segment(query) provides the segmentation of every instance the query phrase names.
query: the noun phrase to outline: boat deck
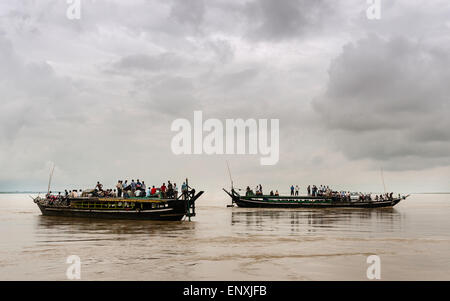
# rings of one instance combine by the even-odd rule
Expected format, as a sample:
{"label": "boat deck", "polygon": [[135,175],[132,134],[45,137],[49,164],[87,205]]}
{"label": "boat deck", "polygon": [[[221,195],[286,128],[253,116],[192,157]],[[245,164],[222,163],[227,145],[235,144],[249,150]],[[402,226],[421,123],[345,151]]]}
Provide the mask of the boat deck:
{"label": "boat deck", "polygon": [[72,201],[70,202],[77,201],[92,201],[113,202],[130,202],[149,203],[158,203],[178,200],[179,199],[169,198],[160,198],[154,197],[152,198],[144,197],[122,198],[112,197],[79,197],[75,198],[68,198],[67,200]]}

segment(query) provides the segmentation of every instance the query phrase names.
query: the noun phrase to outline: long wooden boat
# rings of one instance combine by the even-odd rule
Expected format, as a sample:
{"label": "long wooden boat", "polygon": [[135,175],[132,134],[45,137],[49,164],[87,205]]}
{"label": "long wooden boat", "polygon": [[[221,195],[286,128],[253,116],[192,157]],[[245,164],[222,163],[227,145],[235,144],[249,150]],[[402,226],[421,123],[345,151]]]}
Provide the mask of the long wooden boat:
{"label": "long wooden boat", "polygon": [[122,219],[149,220],[162,220],[177,221],[183,219],[186,215],[190,220],[190,217],[195,216],[195,201],[205,192],[201,191],[195,194],[195,190],[191,190],[186,193],[182,194],[177,198],[141,197],[130,198],[102,197],[53,198],[47,197],[43,198],[39,197],[33,199],[41,211],[43,215],[54,216],[86,217],[91,218]]}
{"label": "long wooden boat", "polygon": [[230,192],[224,189],[223,189],[231,198],[233,203],[240,207],[253,208],[306,208],[304,207],[313,208],[321,208],[340,207],[369,208],[392,207],[398,204],[402,200],[406,199],[409,195],[405,196],[401,196],[383,200],[351,200],[337,196],[283,196],[261,195],[251,195],[241,196],[233,187]]}

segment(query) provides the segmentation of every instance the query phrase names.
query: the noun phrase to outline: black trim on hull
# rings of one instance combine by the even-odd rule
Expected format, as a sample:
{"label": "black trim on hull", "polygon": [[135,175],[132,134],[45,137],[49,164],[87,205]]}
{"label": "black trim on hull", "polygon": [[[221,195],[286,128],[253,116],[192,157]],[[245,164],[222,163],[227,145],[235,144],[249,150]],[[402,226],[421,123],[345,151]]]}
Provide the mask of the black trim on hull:
{"label": "black trim on hull", "polygon": [[41,211],[44,216],[55,216],[78,217],[91,218],[114,219],[143,220],[156,220],[179,221],[184,217],[185,213],[184,208],[171,208],[140,211],[130,210],[118,210],[106,212],[101,210],[82,209],[78,209],[55,207],[45,207],[38,204]]}

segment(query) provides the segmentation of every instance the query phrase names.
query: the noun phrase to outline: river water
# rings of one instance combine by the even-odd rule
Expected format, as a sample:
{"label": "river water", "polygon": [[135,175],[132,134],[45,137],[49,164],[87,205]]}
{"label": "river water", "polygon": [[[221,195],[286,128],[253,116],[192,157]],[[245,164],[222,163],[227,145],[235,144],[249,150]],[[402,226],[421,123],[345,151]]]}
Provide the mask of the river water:
{"label": "river water", "polygon": [[0,280],[66,280],[67,256],[76,255],[81,259],[81,280],[364,280],[368,280],[366,272],[370,264],[366,262],[369,255],[378,255],[381,261],[381,280],[450,280],[450,195],[443,194],[413,195],[394,208],[368,209],[262,209],[226,208],[226,202],[210,202],[205,195],[197,206],[197,215],[192,221],[172,222],[102,220],[42,216],[38,208],[26,194],[0,194]]}

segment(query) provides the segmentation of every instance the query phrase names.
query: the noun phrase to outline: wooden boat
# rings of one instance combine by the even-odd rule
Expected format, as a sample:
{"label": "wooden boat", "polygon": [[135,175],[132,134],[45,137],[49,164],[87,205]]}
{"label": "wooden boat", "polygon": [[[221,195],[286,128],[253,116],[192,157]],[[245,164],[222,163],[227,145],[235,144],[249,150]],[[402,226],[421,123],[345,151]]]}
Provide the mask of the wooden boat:
{"label": "wooden boat", "polygon": [[89,197],[63,198],[47,197],[43,198],[39,197],[33,199],[41,211],[43,215],[56,216],[84,217],[95,218],[118,219],[155,220],[166,220],[175,221],[180,220],[186,216],[190,219],[191,217],[196,215],[195,210],[195,201],[205,192],[201,191],[196,194],[195,189],[190,189],[186,192],[176,198],[146,197],[120,198],[114,197]]}
{"label": "wooden boat", "polygon": [[266,208],[325,208],[336,207],[369,208],[392,207],[398,204],[402,200],[406,199],[409,195],[405,196],[401,196],[383,200],[353,200],[346,198],[342,198],[338,196],[283,196],[261,195],[256,195],[254,194],[241,196],[233,187],[230,192],[224,189],[223,189],[232,199],[232,203],[240,207],[244,207],[249,208],[253,207]]}

